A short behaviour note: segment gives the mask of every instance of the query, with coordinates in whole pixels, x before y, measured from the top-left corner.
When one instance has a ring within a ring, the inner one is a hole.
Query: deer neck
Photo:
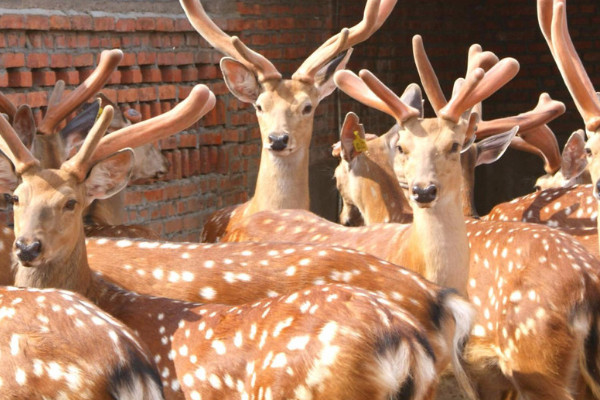
[[[463,211],[464,216],[479,217],[475,207],[474,196],[474,190],[475,170],[477,158],[477,150],[476,145],[472,145],[468,150],[461,154],[461,164],[462,178],[461,188]]]
[[[466,296],[466,290],[469,273],[469,246],[465,222],[460,204],[460,195],[457,191],[452,201],[441,202],[431,209],[424,209],[417,207],[413,207],[413,222],[407,243],[413,262],[421,264],[419,270],[423,271],[426,278],[441,285],[457,289],[462,295]]]
[[[88,264],[83,229],[80,234],[80,238],[71,253],[66,255],[63,259],[58,259],[33,267],[22,266],[21,262],[17,261],[16,267],[15,286],[23,287],[44,288],[55,288],[73,291],[81,294],[87,297],[92,285],[92,274]]]
[[[261,158],[255,193],[246,210],[245,217],[260,211],[284,209],[309,209],[308,150],[304,148],[299,148],[293,153],[286,156],[277,156],[267,149],[262,150]]]

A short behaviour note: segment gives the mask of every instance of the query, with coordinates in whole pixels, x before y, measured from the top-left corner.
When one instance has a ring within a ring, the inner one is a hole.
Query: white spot
[[[203,288],[200,291],[200,295],[204,298],[208,300],[213,300],[216,296],[216,292],[214,288],[208,286]]]
[[[226,352],[226,347],[224,343],[222,341],[218,340],[214,340],[212,343],[212,347],[215,349],[216,353],[220,355],[224,355]]]
[[[304,350],[306,346],[310,340],[310,336],[306,335],[307,336],[297,336],[292,338],[286,347],[290,350]]]

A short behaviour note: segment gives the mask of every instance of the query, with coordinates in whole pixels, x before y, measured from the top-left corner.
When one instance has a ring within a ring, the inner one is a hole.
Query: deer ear
[[[88,206],[94,199],[102,199],[110,197],[119,192],[126,187],[132,172],[134,161],[133,150],[129,149],[124,149],[95,164],[88,175],[85,181],[87,192],[87,202]]]
[[[572,133],[565,146],[562,153],[561,171],[566,180],[575,178],[581,174],[585,170],[587,163],[586,155],[584,149],[585,145],[585,141],[583,137],[583,131],[581,130]]]
[[[334,73],[339,70],[345,69],[346,66],[352,53],[352,49],[350,49],[335,58],[320,69],[315,75],[315,84],[319,91],[319,102],[323,99],[331,94],[336,88],[333,78]]]
[[[77,150],[84,140],[99,114],[100,106],[100,101],[96,100],[85,108],[70,121],[66,125],[60,132],[60,135],[64,145],[64,159],[70,158]]]
[[[5,194],[11,194],[18,184],[18,177],[14,170],[13,166],[9,159],[0,151],[0,195]]]
[[[410,83],[406,88],[400,99],[404,103],[409,106],[419,110],[421,119],[424,115],[423,100],[421,88],[415,83]]]
[[[354,112],[349,112],[346,116],[340,133],[341,155],[346,161],[350,162],[360,154],[366,150],[366,145],[365,134],[363,126],[360,124],[358,116]]]
[[[492,163],[498,160],[505,152],[518,130],[518,125],[509,131],[486,138],[477,143],[477,157],[475,166]]]
[[[229,57],[225,57],[220,60],[220,65],[224,78],[226,84],[231,93],[240,100],[247,103],[255,103],[260,93],[260,86],[254,73],[241,63]]]
[[[31,149],[33,141],[34,136],[36,132],[36,126],[35,122],[31,108],[27,105],[21,105],[17,110],[14,117],[13,123],[13,127],[16,132],[21,140],[25,145],[29,149]]]

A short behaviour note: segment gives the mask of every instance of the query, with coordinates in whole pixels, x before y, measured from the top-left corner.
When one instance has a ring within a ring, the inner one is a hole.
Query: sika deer
[[[594,203],[597,192],[596,184],[600,175],[596,166],[597,132],[600,125],[600,102],[590,80],[569,36],[566,17],[566,1],[546,1],[538,0],[538,18],[540,27],[565,83],[586,125],[586,133],[589,139],[585,145],[588,167],[594,184],[568,188],[552,189],[534,193],[497,206],[489,213],[489,219],[500,220],[520,220],[544,224],[557,228],[577,237],[592,252],[598,256],[598,210]],[[577,133],[571,137],[575,142],[575,158],[583,162],[579,156],[583,143]]]
[[[417,319],[426,331],[426,336],[436,355],[436,370],[440,374],[451,360],[458,382],[467,393],[473,393],[461,365],[462,345],[470,329],[471,308],[468,303],[448,289],[442,289],[416,274],[363,253],[341,248],[322,245],[307,246],[291,243],[245,244],[229,243],[208,245],[100,239],[87,239],[87,250],[90,266],[105,278],[129,290],[181,300],[237,305],[305,289],[313,285],[334,284],[347,284],[374,292],[406,310]]]
[[[240,101],[253,104],[256,110],[263,145],[260,164],[254,196],[247,203],[216,211],[206,223],[202,235],[202,241],[215,242],[240,219],[259,211],[289,208],[309,209],[308,177],[309,149],[313,128],[314,112],[319,103],[335,90],[332,78],[334,70],[345,67],[351,52],[351,47],[366,40],[380,28],[394,7],[396,0],[367,0],[363,21],[349,29],[345,28],[327,41],[308,57],[290,79],[284,79],[271,62],[261,55],[249,49],[236,37],[230,37],[215,25],[206,14],[199,0],[180,0],[188,18],[196,30],[216,49],[229,56],[221,59],[221,69],[228,88]]]
[[[13,399],[58,398],[129,399],[163,399],[161,379],[155,365],[144,344],[136,339],[136,335],[122,324],[77,294],[63,290],[45,289],[21,289],[10,287],[0,287],[0,313],[2,317],[0,328],[2,362],[0,366],[0,385],[3,397]]]
[[[167,398],[248,398],[253,397],[279,399],[294,397],[362,399],[400,397],[415,399],[431,398],[437,377],[434,370],[435,357],[419,323],[409,314],[380,297],[360,289],[333,285],[312,288],[271,299],[238,306],[204,305],[139,295],[109,284],[90,270],[87,262],[82,224],[82,209],[92,198],[101,197],[123,186],[132,164],[131,151],[122,151],[107,157],[125,144],[153,141],[188,126],[214,106],[215,98],[207,88],[198,85],[184,102],[162,116],[130,127],[100,139],[112,115],[112,107],[107,107],[78,153],[58,169],[43,169],[23,145],[7,122],[0,119],[1,148],[11,159],[22,181],[14,192],[17,271],[15,284],[25,286],[58,286],[82,293],[137,332],[152,351],[165,383]]]
[[[598,287],[600,268],[597,260],[568,235],[540,226],[512,223],[468,221],[465,234],[470,246],[470,271],[467,288],[469,296],[478,309],[478,318],[465,352],[470,365],[469,371],[475,380],[481,397],[494,399],[511,390],[517,390],[521,396],[529,398],[571,399],[575,391],[572,384],[577,378],[581,388],[585,383],[594,393],[598,393],[598,378],[594,372],[598,367],[596,341],[600,292]],[[440,260],[455,257],[456,248],[448,248],[446,244],[460,234],[448,220],[441,221],[442,234],[415,241],[408,239],[413,226],[389,224],[374,225],[363,228],[344,228],[327,222],[305,211],[261,212],[244,220],[231,234],[241,239],[328,243],[353,248],[370,253],[392,262],[407,260],[404,265],[419,270],[413,253],[421,248],[437,247]],[[453,207],[455,216],[461,214],[459,183],[451,184],[460,174],[459,158],[451,151],[464,141],[465,130],[444,137],[445,130],[422,129],[417,137],[414,122],[402,124],[397,144],[403,148],[393,156],[396,166],[403,171],[413,195],[410,199],[416,225],[424,213],[416,203],[428,200],[432,210],[439,206]],[[399,99],[367,72],[360,72],[365,82],[346,72],[336,74],[336,82],[358,99],[396,116],[402,116],[397,110],[407,107],[400,104]],[[418,37],[414,42],[420,72],[432,103],[440,116],[446,116],[456,103],[431,100],[443,98],[431,69],[424,69],[424,54]],[[443,173],[435,175],[437,191],[415,188],[419,171],[412,163],[423,170],[434,171],[434,166],[444,165]],[[434,146],[439,151],[436,157],[427,158]],[[457,110],[449,115],[460,116],[461,110]]]

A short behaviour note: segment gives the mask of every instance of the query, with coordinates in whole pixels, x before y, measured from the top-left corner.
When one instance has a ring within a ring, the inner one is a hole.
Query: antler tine
[[[99,117],[96,121],[87,135],[82,146],[77,153],[63,164],[62,168],[69,171],[73,175],[79,179],[79,181],[83,181],[87,175],[88,169],[86,164],[86,160],[90,159],[113,119],[114,111],[113,107],[109,105],[106,105]]]
[[[515,136],[511,141],[510,146],[518,150],[528,152],[536,155],[544,160],[544,169],[547,173],[552,174],[559,170],[561,166],[561,157],[559,147],[555,136],[551,129],[546,125],[540,125],[520,133],[521,136]]]
[[[431,104],[437,116],[440,110],[448,103],[446,99],[439,83],[438,79],[425,51],[423,41],[421,35],[415,35],[412,40],[413,48],[413,53],[415,62],[420,79],[427,97]]]
[[[339,70],[334,75],[334,81],[337,87],[354,99],[368,106],[376,109],[394,117],[395,117],[394,111],[375,94],[371,90],[356,74],[348,70]]]
[[[11,122],[12,122],[17,111],[17,109],[15,105],[8,99],[4,93],[0,92],[0,112],[2,112],[8,115],[10,123]]]
[[[315,75],[322,66],[343,51],[360,43],[365,41],[382,26],[393,10],[398,0],[367,0],[364,12],[363,19],[357,24],[349,29],[345,28],[337,34],[330,38],[312,53],[302,64],[293,75],[292,79],[313,83]]]
[[[396,118],[398,122],[403,122],[411,118],[420,116],[420,112],[416,109],[407,105],[392,91],[379,80],[376,76],[366,69],[364,69],[359,72],[359,76],[374,94],[378,97],[391,109],[393,113],[392,115]]]
[[[45,135],[52,134],[60,121],[66,117],[101,88],[110,77],[110,76],[120,61],[123,55],[122,51],[117,49],[106,50],[101,53],[100,59],[97,67],[91,75],[55,107],[49,108],[38,128],[38,133]]]
[[[65,82],[62,80],[58,80],[55,84],[53,89],[48,100],[48,102],[47,113],[52,112],[51,110],[56,107],[57,107],[61,100],[64,92]]]
[[[510,129],[514,126],[519,125],[521,134],[537,126],[546,124],[563,114],[566,109],[564,104],[560,101],[552,100],[547,93],[542,93],[536,106],[533,110],[514,116],[496,119],[489,121],[483,121],[479,123],[476,135],[480,139],[500,133],[504,132]]]
[[[600,103],[597,98],[596,93],[570,38],[568,31],[566,16],[566,3],[560,0],[555,3],[552,21],[552,43],[554,47],[553,55],[569,91],[586,125],[586,129],[591,132],[595,132],[600,126]]]
[[[492,67],[486,74],[482,68],[476,68],[472,73],[467,75],[465,82],[459,91],[453,96],[445,107],[440,111],[440,115],[444,118],[456,122],[458,122],[462,113],[470,108],[474,105],[484,100],[512,79],[517,73],[519,69],[519,64],[515,59],[509,58],[505,58]]]
[[[538,21],[543,35],[546,41],[553,56],[554,56],[554,49],[553,45],[551,29],[553,16],[553,6],[554,0],[537,0],[537,11]]]
[[[196,85],[186,99],[182,101],[168,112],[145,121],[123,128],[103,137],[93,155],[87,163],[88,168],[98,161],[126,147],[135,147],[164,138],[187,128],[198,120],[214,107],[216,100],[213,93],[204,85]]]
[[[274,66],[268,59],[246,47],[238,38],[229,36],[218,27],[208,16],[199,0],[179,0],[189,21],[199,34],[208,41],[211,46],[225,54],[237,60],[256,73],[260,82],[272,79],[281,79],[281,75]]]
[[[15,167],[16,174],[22,174],[32,167],[39,167],[39,162],[26,147],[20,139],[10,124],[5,118],[0,116],[0,150],[6,154],[10,159]]]

